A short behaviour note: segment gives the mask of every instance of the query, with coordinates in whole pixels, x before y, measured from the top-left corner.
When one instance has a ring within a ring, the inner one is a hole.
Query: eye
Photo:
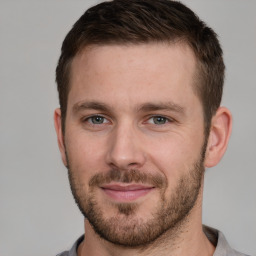
[[[151,117],[148,121],[149,121],[149,123],[157,125],[161,125],[165,124],[169,122],[168,118],[161,116],[153,116],[155,117]]]
[[[107,123],[107,119],[102,116],[95,115],[97,116],[92,116],[86,119],[86,121],[87,121],[92,124],[95,125],[99,125],[105,123]]]

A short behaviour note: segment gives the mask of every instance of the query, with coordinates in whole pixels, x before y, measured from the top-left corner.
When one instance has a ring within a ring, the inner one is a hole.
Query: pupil
[[[103,118],[99,116],[97,116],[92,119],[93,123],[98,124],[102,123],[103,122]]]
[[[166,122],[166,118],[164,117],[155,117],[154,119],[154,123],[157,124],[164,124]]]

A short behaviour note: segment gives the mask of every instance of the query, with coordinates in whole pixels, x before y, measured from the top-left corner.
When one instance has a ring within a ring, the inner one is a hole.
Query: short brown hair
[[[58,88],[60,106],[62,114],[62,128],[64,132],[68,94],[70,89],[69,82],[71,64],[74,57],[83,49],[87,46],[92,45],[121,44],[135,44],[157,42],[175,42],[180,41],[189,45],[193,51],[197,59],[198,65],[196,91],[203,105],[206,131],[208,132],[211,123],[211,119],[220,105],[223,88],[225,66],[224,65],[221,48],[215,32],[199,19],[197,15],[184,5],[177,1],[165,0],[115,0],[101,3],[87,10],[74,25],[67,35],[63,42],[61,50],[61,55],[56,70],[56,80]]]

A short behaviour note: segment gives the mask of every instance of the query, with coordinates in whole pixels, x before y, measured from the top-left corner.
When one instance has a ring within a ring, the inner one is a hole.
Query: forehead
[[[100,70],[101,67],[108,68],[110,63],[111,66],[118,64],[118,68],[123,68],[120,64],[124,65],[125,68],[139,67],[142,63],[142,67],[149,69],[151,68],[155,69],[163,66],[167,67],[175,62],[177,67],[183,69],[194,69],[196,58],[191,48],[186,43],[180,42],[171,42],[169,43],[149,43],[118,45],[113,44],[107,45],[90,45],[83,48],[74,58],[71,64],[71,74],[79,72],[80,68],[96,68]],[[104,65],[100,65],[103,59],[105,61]],[[185,57],[186,61],[183,61]]]
[[[156,97],[160,100],[170,97],[175,94],[191,94],[193,90],[194,79],[196,70],[196,59],[192,50],[185,44],[174,44],[152,43],[150,44],[128,45],[115,45],[93,46],[87,47],[74,58],[71,67],[69,102],[79,101],[91,97],[96,98],[92,100],[102,100],[107,101],[109,96],[113,101],[117,95],[125,101],[151,101]]]

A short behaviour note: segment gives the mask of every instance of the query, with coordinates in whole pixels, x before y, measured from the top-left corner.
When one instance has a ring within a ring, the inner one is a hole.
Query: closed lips
[[[118,201],[130,201],[138,199],[138,198],[143,196],[150,192],[150,191],[155,188],[153,186],[149,186],[138,184],[126,185],[108,184],[110,185],[105,185],[101,187],[106,194],[111,198]]]

